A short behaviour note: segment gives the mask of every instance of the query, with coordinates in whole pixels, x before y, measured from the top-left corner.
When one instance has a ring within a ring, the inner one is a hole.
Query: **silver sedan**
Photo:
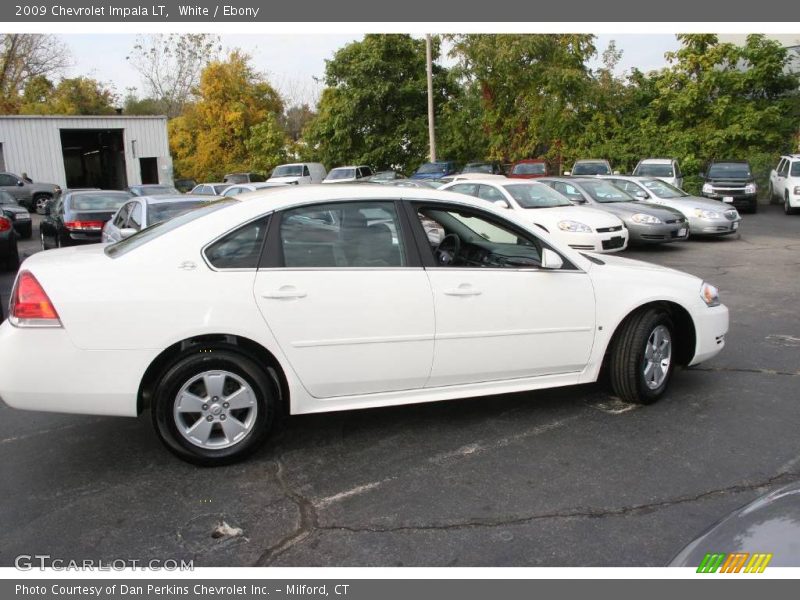
[[[145,228],[170,219],[193,209],[207,204],[220,198],[214,196],[202,195],[172,195],[144,196],[134,198],[122,205],[108,222],[104,226],[102,232],[102,243],[108,243],[117,242],[130,236]]]
[[[741,217],[735,208],[720,201],[693,196],[676,187],[656,178],[627,176],[607,176],[602,178],[609,180],[616,186],[644,202],[675,208],[687,217],[690,236],[720,236],[733,234],[738,231]]]

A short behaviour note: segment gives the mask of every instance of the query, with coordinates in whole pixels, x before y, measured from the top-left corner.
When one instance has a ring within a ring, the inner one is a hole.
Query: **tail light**
[[[66,221],[64,224],[67,229],[74,231],[97,231],[102,230],[105,223],[104,221]]]
[[[12,225],[11,221],[7,218],[3,216],[0,216],[0,233],[5,232],[11,229]]]
[[[59,316],[54,306],[35,276],[30,271],[21,271],[12,291],[9,309],[9,320],[15,327],[62,327]]]

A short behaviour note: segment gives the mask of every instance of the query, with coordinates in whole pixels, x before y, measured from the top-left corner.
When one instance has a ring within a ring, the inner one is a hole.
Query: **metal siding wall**
[[[19,174],[24,171],[35,181],[53,183],[66,187],[66,181],[60,134],[60,129],[123,129],[123,138],[128,186],[142,183],[138,158],[151,156],[164,159],[170,163],[166,118],[130,118],[108,117],[74,118],[70,117],[52,118],[25,118],[1,117],[0,122],[0,142],[2,142],[7,171]],[[162,182],[171,182],[171,169],[167,178],[160,169],[159,176]],[[132,154],[130,140],[137,140],[136,157]]]

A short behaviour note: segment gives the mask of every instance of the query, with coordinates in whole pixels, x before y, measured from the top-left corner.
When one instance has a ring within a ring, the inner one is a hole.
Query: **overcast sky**
[[[224,48],[241,48],[252,56],[255,68],[265,73],[290,103],[315,101],[322,86],[314,81],[324,75],[325,59],[331,58],[335,51],[350,42],[363,37],[351,35],[277,35],[273,34],[255,35],[221,35]],[[129,87],[137,87],[141,95],[143,87],[138,73],[127,63],[126,58],[135,43],[136,35],[122,34],[95,35],[91,34],[71,35],[59,35],[70,49],[73,65],[68,76],[84,75],[95,78],[111,86],[122,96]],[[610,41],[615,39],[618,50],[624,51],[618,69],[621,73],[635,67],[645,71],[665,66],[664,53],[680,47],[674,35],[654,34],[597,35],[598,55],[590,65],[593,69],[600,65],[600,56]]]

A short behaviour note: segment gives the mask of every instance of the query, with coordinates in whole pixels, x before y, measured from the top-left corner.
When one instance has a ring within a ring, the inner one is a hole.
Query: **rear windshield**
[[[512,174],[521,175],[546,175],[545,163],[521,163],[514,166],[512,170]]]
[[[572,206],[568,199],[561,194],[546,185],[540,184],[515,184],[503,186],[506,190],[522,208],[543,208],[563,206]]]
[[[224,182],[230,184],[236,184],[249,183],[249,176],[246,174],[231,174],[224,177]]]
[[[209,204],[208,200],[198,200],[196,201],[166,202],[154,204],[150,204],[149,209],[149,224],[150,226],[176,217],[196,208]]]
[[[419,167],[417,171],[418,174],[423,174],[444,173],[446,169],[446,163],[426,163]]]
[[[708,175],[709,178],[728,178],[743,179],[751,177],[751,172],[748,164],[744,163],[715,163],[709,168]]]
[[[356,178],[355,169],[351,168],[338,168],[331,170],[325,179],[331,180],[348,179]]]
[[[72,194],[67,201],[68,208],[75,211],[115,211],[131,197],[128,193],[119,193],[97,194]]]
[[[228,198],[220,200],[209,202],[205,206],[192,210],[174,218],[148,227],[125,239],[107,246],[104,251],[107,256],[114,258],[121,256],[169,232],[195,220],[214,212],[237,203],[238,201],[232,198]]]
[[[572,173],[574,175],[606,175],[611,174],[610,168],[604,163],[578,163],[574,165]]]
[[[490,163],[473,163],[471,164],[467,164],[462,171],[464,173],[480,173],[493,174],[493,165]]]
[[[673,177],[674,173],[671,164],[641,164],[636,170],[635,175],[639,176],[660,177]]]

